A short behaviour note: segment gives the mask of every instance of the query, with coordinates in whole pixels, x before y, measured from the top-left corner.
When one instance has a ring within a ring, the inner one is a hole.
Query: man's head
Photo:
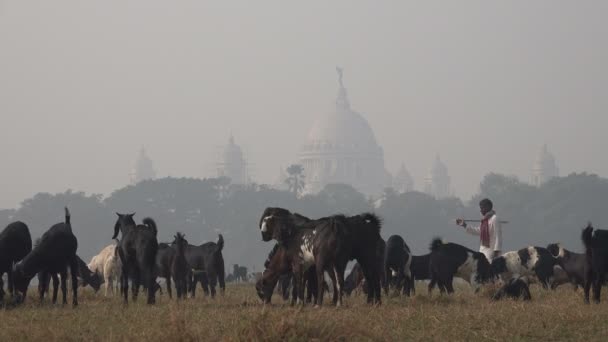
[[[493,209],[493,204],[491,200],[487,198],[483,198],[479,203],[480,211],[482,215],[485,215]]]

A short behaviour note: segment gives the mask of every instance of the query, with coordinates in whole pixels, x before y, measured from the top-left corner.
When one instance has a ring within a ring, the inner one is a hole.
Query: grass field
[[[345,307],[337,308],[327,306],[321,309],[290,307],[275,295],[273,305],[260,305],[252,285],[232,285],[227,288],[226,295],[215,299],[199,298],[178,303],[162,295],[155,306],[147,306],[141,296],[137,303],[124,307],[117,297],[107,298],[85,290],[82,294],[79,307],[45,304],[39,305],[32,290],[25,305],[16,309],[0,310],[0,341],[29,341],[84,340],[105,341],[144,340],[151,341],[280,340],[389,340],[393,341],[416,340],[448,341],[479,340],[505,341],[538,340],[605,341],[608,337],[608,297],[601,305],[583,305],[582,291],[575,292],[567,285],[552,293],[536,287],[532,288],[533,301],[529,303],[506,301],[495,303],[490,302],[488,289],[477,295],[465,288],[457,289],[456,295],[428,297],[424,288],[420,285],[417,296],[408,299],[403,297],[383,298],[383,305],[379,307],[368,307],[362,296],[348,297]]]

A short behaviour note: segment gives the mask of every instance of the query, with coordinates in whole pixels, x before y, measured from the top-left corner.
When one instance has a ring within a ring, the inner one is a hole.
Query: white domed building
[[[414,181],[411,175],[406,168],[403,163],[393,178],[393,189],[399,193],[404,193],[409,192],[414,190]]]
[[[218,165],[217,170],[217,177],[226,177],[230,178],[232,184],[244,184],[248,183],[247,166],[241,147],[235,143],[234,137],[230,135],[228,142],[223,148],[221,160]]]
[[[342,70],[337,68],[339,76],[339,89],[334,111],[320,117],[315,121],[310,130],[306,141],[299,154],[299,162],[304,168],[306,188],[305,193],[315,193],[323,189],[327,184],[336,183],[342,183],[349,184],[364,194],[374,196],[380,194],[385,187],[390,185],[390,176],[385,169],[383,149],[378,144],[372,129],[366,119],[360,114],[351,109],[346,89],[342,82]]]
[[[429,173],[425,179],[425,193],[426,193],[438,199],[444,198],[448,197],[452,195],[451,188],[451,181],[449,175],[447,166],[442,162],[439,156],[437,156]]]
[[[152,160],[148,157],[146,153],[145,148],[142,147],[138,157],[133,168],[130,173],[130,182],[134,185],[144,180],[155,179],[156,175]]]
[[[536,186],[540,186],[551,179],[559,176],[559,170],[554,155],[548,150],[547,145],[543,145],[539,152],[535,161],[532,168],[532,184]]]

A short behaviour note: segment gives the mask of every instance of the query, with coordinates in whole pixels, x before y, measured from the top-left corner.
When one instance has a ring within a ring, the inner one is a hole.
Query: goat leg
[[[74,307],[78,306],[78,286],[77,275],[79,271],[78,268],[78,261],[77,257],[72,259],[70,265],[70,269],[72,288],[72,304]]]

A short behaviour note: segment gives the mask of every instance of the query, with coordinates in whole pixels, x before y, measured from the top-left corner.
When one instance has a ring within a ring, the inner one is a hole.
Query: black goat
[[[483,253],[477,252],[460,245],[453,243],[444,243],[438,238],[432,241],[431,246],[430,267],[431,281],[429,285],[429,294],[436,283],[442,293],[446,290],[450,294],[454,292],[452,281],[454,277],[459,277],[469,282],[476,292],[479,290],[479,286],[484,283],[493,280],[493,276],[491,267]]]
[[[299,214],[293,214],[284,208],[266,208],[262,215],[259,225],[263,241],[273,239],[288,247],[298,290],[298,300],[303,303],[304,289],[303,284],[305,271],[314,264],[316,268],[318,283],[317,287],[318,295],[316,304],[320,306],[323,300],[323,274],[327,271],[334,284],[334,302],[341,306],[344,287],[344,271],[349,260],[356,259],[361,265],[370,290],[368,294],[368,302],[374,302],[380,304],[380,284],[383,272],[380,266],[378,253],[381,223],[379,217],[369,213],[348,217],[341,215],[337,215],[316,220],[311,220]]]
[[[166,243],[159,243],[157,252],[156,257],[156,273],[157,277],[164,278],[167,292],[170,298],[172,298],[171,279],[171,265],[175,254],[175,250],[170,244]]]
[[[532,298],[530,293],[529,288],[527,281],[528,277],[518,277],[516,278],[512,278],[495,293],[491,300],[496,301],[504,298],[508,298],[517,299],[521,298],[525,301],[529,301]]]
[[[430,261],[431,253],[423,255],[417,256],[412,256],[412,261],[410,265],[410,269],[412,280],[411,293],[415,295],[415,288],[416,290],[415,281],[418,280],[431,280],[430,267]]]
[[[71,274],[72,292],[72,305],[77,307],[78,303],[77,291],[78,287],[77,277],[78,273],[78,259],[76,254],[78,242],[72,231],[69,209],[65,208],[65,221],[54,225],[43,234],[38,244],[34,248],[22,261],[15,265],[14,272],[14,277],[15,289],[23,294],[21,300],[25,298],[28,287],[31,280],[38,272],[42,272],[46,275],[59,273],[61,277],[61,287],[63,298],[63,304],[67,304],[67,286],[66,282],[68,266]],[[46,283],[45,278],[42,282]]]
[[[595,230],[590,223],[582,232],[582,238],[586,253],[586,264],[584,269],[585,273],[584,286],[584,299],[585,303],[589,303],[589,290],[593,285],[593,301],[599,304],[601,295],[601,287],[604,282],[606,273],[608,273],[608,230]]]
[[[391,235],[386,243],[386,251],[384,264],[384,268],[386,280],[384,286],[385,294],[388,295],[390,285],[394,283],[395,286],[398,292],[404,291],[402,292],[408,296],[409,296],[412,287],[411,266],[412,259],[410,250],[402,237],[398,235]]]
[[[102,277],[97,273],[91,271],[83,260],[77,255],[78,263],[78,276],[81,287],[91,286],[95,292],[98,292],[102,283]],[[57,273],[49,273],[45,271],[42,271],[37,273],[38,283],[38,289],[41,302],[45,293],[49,292],[51,278],[53,281],[53,293],[52,302],[56,304],[59,280]],[[68,279],[71,278],[70,272],[68,272]]]
[[[185,252],[186,259],[192,270],[188,287],[192,297],[195,297],[197,283],[200,282],[204,292],[206,295],[210,293],[213,298],[216,293],[216,286],[218,282],[222,295],[225,291],[225,274],[224,261],[222,252],[224,245],[224,241],[223,236],[219,233],[217,242],[208,242],[198,246],[188,245]]]
[[[557,263],[566,273],[570,282],[574,285],[576,290],[579,286],[584,286],[584,282],[586,259],[585,254],[572,252],[567,250],[557,243],[547,245],[547,250],[557,259]]]
[[[112,239],[116,239],[121,231],[122,237],[116,249],[122,263],[121,278],[121,286],[124,303],[128,303],[128,289],[129,285],[128,280],[132,278],[132,295],[134,302],[137,298],[140,284],[147,290],[147,303],[151,304],[155,303],[156,276],[155,271],[155,267],[156,255],[158,250],[157,233],[157,226],[153,219],[144,217],[142,225],[137,225],[133,219],[134,214],[121,214],[117,213],[118,218],[114,228],[114,234]]]
[[[239,266],[238,264],[234,264],[233,267],[233,278],[234,278],[236,282],[246,282],[247,280],[247,267],[243,266]]]
[[[2,277],[4,273],[7,273],[8,282],[7,287],[10,294],[13,295],[14,291],[13,276],[13,264],[23,259],[32,249],[32,242],[30,233],[27,225],[22,222],[18,221],[9,224],[0,234],[0,302],[2,302],[5,293],[4,291]]]
[[[185,299],[187,295],[187,280],[190,273],[190,269],[185,256],[185,251],[188,244],[184,237],[184,235],[178,232],[175,236],[173,244],[175,251],[171,265],[171,276],[176,285],[177,299]]]

